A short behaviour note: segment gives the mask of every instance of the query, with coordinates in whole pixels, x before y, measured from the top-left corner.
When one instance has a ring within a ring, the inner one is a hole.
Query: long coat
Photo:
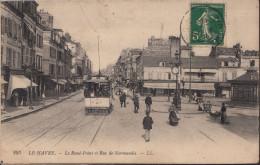
[[[145,104],[149,104],[148,105],[152,104],[152,100],[150,96],[147,96],[145,100]]]
[[[143,122],[143,127],[144,129],[148,129],[148,130],[152,129],[152,126],[153,122],[152,118],[153,117],[148,116],[144,117]]]
[[[136,96],[132,99],[134,103],[134,105],[138,106],[139,104],[139,100],[137,96]]]

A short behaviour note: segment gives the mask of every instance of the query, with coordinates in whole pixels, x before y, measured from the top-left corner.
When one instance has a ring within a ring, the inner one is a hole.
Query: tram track
[[[60,122],[56,124],[52,127],[50,128],[39,136],[37,137],[33,140],[25,145],[24,147],[26,147],[30,145],[46,134],[52,130],[66,121],[70,119],[74,116],[80,112],[85,110],[84,109],[82,110],[82,109],[78,111],[72,115],[66,118]]]
[[[32,124],[28,127],[24,128],[17,132],[8,136],[8,137],[3,138],[3,140],[6,140],[18,135],[24,132],[25,131],[29,130],[34,127],[35,127],[40,124],[49,120],[55,119],[55,118],[61,114],[64,114],[64,111],[62,111],[56,114],[53,114],[53,116],[49,117],[48,118]],[[70,109],[70,108],[66,110],[68,111],[72,110]],[[12,121],[6,123],[9,123],[14,124],[10,122]],[[39,132],[43,131],[41,130],[42,131],[37,131]],[[16,120],[15,124],[17,122]]]
[[[98,128],[93,137],[89,145],[90,148],[93,143],[100,129],[103,124],[104,121],[106,117],[105,115],[104,117]]]

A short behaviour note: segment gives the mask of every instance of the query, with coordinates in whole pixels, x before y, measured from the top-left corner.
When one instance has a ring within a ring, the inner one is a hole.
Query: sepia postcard
[[[112,0],[24,0],[14,1],[1,1],[1,132],[0,137],[1,143],[0,158],[1,164],[58,163],[100,163],[113,164],[117,163],[172,164],[222,164],[259,163],[259,0]]]

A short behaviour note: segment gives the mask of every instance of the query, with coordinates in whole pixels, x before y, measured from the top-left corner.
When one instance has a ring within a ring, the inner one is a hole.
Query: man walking
[[[150,112],[148,111],[146,111],[146,117],[144,117],[143,122],[143,127],[145,130],[145,138],[146,142],[150,141],[150,131],[152,128],[152,126],[153,122],[152,117],[149,116]]]
[[[139,105],[139,99],[137,95],[134,95],[134,98],[132,99],[134,103],[134,113],[138,113]]]
[[[126,96],[125,92],[120,96],[120,100],[121,108],[124,103],[124,107],[126,107]]]
[[[150,94],[146,97],[145,101],[146,107],[146,111],[150,112],[151,110],[152,98],[151,100]]]

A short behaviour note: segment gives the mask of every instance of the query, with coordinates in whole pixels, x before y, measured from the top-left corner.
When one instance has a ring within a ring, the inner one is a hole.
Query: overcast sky
[[[162,37],[167,39],[169,35],[179,36],[179,28],[181,19],[189,9],[191,1],[181,0],[98,0],[83,0],[79,1],[75,0],[51,0],[53,1],[38,0],[39,5],[38,10],[43,9],[54,15],[54,28],[61,28],[64,32],[69,32],[74,40],[78,41],[87,51],[89,57],[93,63],[93,69],[98,71],[98,41],[97,36],[100,36],[100,45],[101,69],[106,67],[108,64],[115,63],[119,56],[122,49],[128,48],[140,48],[147,47],[148,38],[152,36],[160,37],[162,24],[163,28]],[[225,46],[229,47],[240,42],[244,49],[254,50],[258,50],[259,22],[259,8],[257,0],[224,0],[220,1],[211,1],[211,3],[225,3],[226,9],[225,21],[226,25]],[[204,56],[209,54],[210,48],[205,48],[197,47],[193,49],[198,57],[198,55]],[[189,22],[189,14],[185,16],[183,33],[187,33]]]

